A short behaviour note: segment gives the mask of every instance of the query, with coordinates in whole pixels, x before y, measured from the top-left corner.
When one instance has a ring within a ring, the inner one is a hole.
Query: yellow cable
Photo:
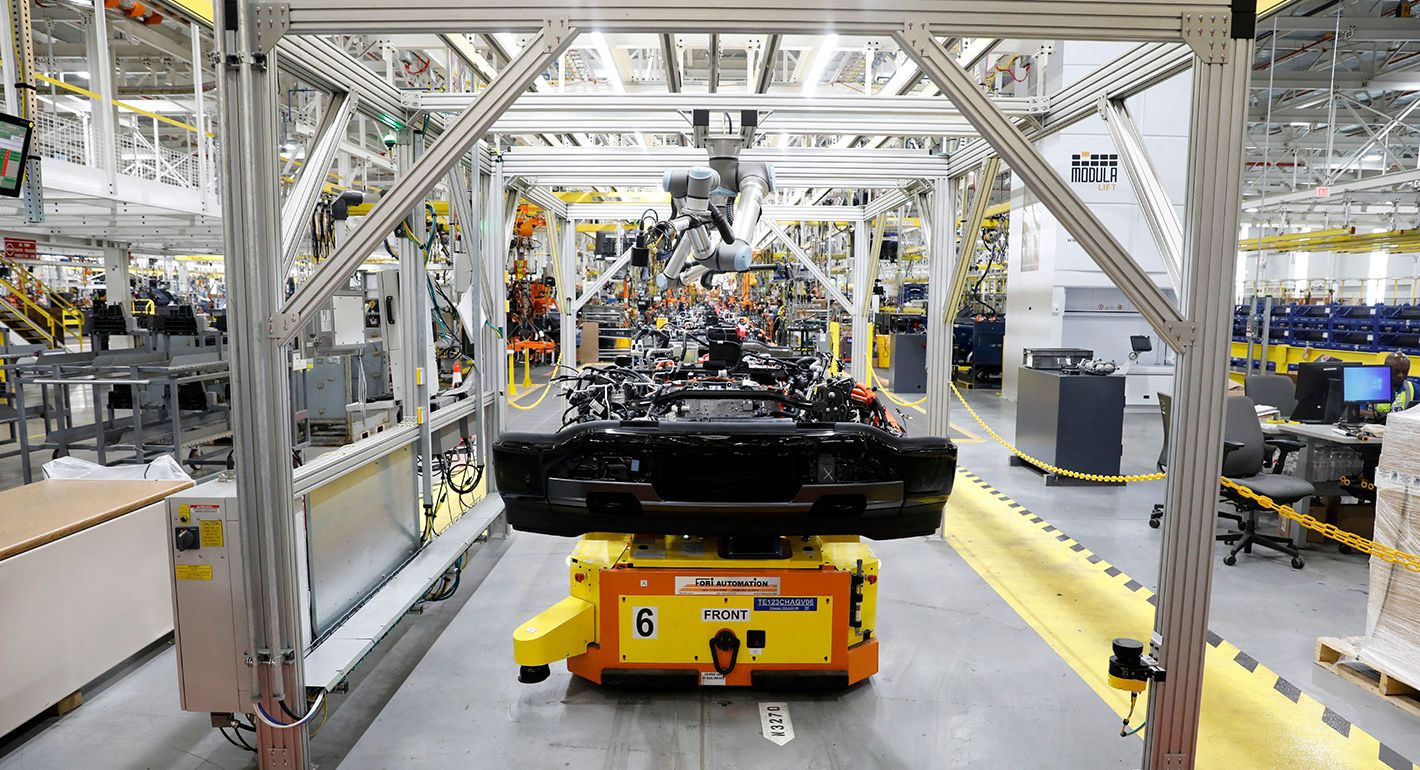
[[[544,384],[544,392],[531,404],[526,406],[520,405],[515,402],[509,397],[508,404],[517,409],[524,411],[529,411],[537,407],[547,396],[553,389],[552,384],[552,378],[556,373],[564,357],[560,354],[553,366],[552,373],[549,378],[548,382]]]

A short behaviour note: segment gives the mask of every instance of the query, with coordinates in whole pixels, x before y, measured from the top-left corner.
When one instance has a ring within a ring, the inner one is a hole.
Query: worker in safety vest
[[[1402,352],[1396,351],[1387,356],[1385,363],[1391,370],[1391,379],[1393,399],[1389,404],[1377,404],[1375,409],[1378,416],[1383,416],[1393,412],[1403,411],[1415,405],[1420,394],[1420,386],[1414,378],[1409,377],[1410,363],[1408,356]]]

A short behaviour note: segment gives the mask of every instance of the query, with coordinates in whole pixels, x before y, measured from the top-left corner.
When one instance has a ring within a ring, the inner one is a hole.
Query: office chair
[[[1160,472],[1166,472],[1169,443],[1171,408],[1171,396],[1161,392],[1156,393],[1163,424],[1163,441],[1160,453],[1156,465]],[[1160,503],[1154,505],[1149,520],[1149,527],[1154,528],[1160,528],[1165,506]],[[1241,530],[1245,526],[1245,521],[1242,515],[1223,511],[1219,511],[1217,517],[1230,520],[1236,523]]]
[[[1263,374],[1245,376],[1244,387],[1245,395],[1255,403],[1278,408],[1284,418],[1290,417],[1296,408],[1295,384],[1292,379],[1284,375]]]
[[[1270,498],[1277,504],[1289,505],[1315,493],[1312,483],[1281,473],[1287,455],[1302,448],[1302,442],[1286,439],[1268,439],[1263,434],[1252,399],[1245,396],[1233,396],[1226,399],[1225,450],[1222,468],[1222,475],[1260,495]],[[1218,540],[1233,547],[1222,561],[1229,566],[1236,565],[1238,552],[1251,553],[1254,545],[1274,550],[1289,555],[1293,569],[1301,569],[1305,566],[1297,548],[1289,538],[1257,533],[1258,505],[1225,488],[1222,498],[1244,516],[1243,531],[1216,536]],[[1265,474],[1265,468],[1270,466],[1273,472]]]

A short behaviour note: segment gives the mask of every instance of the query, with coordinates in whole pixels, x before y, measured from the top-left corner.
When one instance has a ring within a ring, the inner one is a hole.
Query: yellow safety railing
[[[196,134],[200,130],[195,126],[138,107],[131,103],[116,99],[110,100],[114,106]],[[100,102],[105,101],[101,94],[39,73],[33,73],[36,79],[62,89]],[[210,137],[215,137],[214,132],[203,132]]]
[[[43,336],[50,347],[58,347],[59,343],[58,339],[57,322],[48,311],[29,297],[27,293],[5,278],[0,278],[0,286],[8,290],[8,297],[0,300],[0,305],[12,316],[37,333]],[[43,326],[24,308],[31,308],[45,322]],[[17,305],[8,298],[18,299],[21,304]]]
[[[1237,495],[1302,526],[1356,550],[1366,553],[1414,572],[1420,573],[1420,556],[1396,549],[1344,530],[1307,514],[1298,512],[1289,506],[1278,504],[1269,497],[1258,494],[1249,488],[1225,477],[1219,477],[1219,485]],[[1082,473],[1062,468],[1046,463],[1023,452],[1001,437],[979,416],[953,383],[952,390],[961,404],[986,433],[1014,454],[1032,464],[1049,472],[1073,478],[1099,482],[1119,483],[1160,480],[1166,478],[1166,473],[1158,473],[1114,476]]]
[[[18,284],[22,287],[34,286],[49,299],[52,306],[62,311],[67,310],[77,310],[76,306],[37,275],[22,264],[7,256],[0,254],[0,264],[10,269],[12,276],[18,276]]]
[[[66,338],[72,333],[74,338],[78,341],[79,350],[83,351],[83,328],[84,322],[82,312],[75,308],[69,308],[61,310],[61,324],[65,331]]]
[[[134,314],[147,315],[154,315],[156,311],[156,305],[153,299],[133,299],[131,305],[131,311]]]

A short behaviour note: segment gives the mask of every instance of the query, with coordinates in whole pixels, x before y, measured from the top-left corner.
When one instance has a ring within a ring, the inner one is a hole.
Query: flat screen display
[[[0,113],[0,195],[8,197],[19,197],[22,187],[26,168],[33,125],[31,121]]]
[[[1342,369],[1343,385],[1343,400],[1352,403],[1373,403],[1389,401],[1392,396],[1390,387],[1391,369],[1386,366],[1356,366]]]

